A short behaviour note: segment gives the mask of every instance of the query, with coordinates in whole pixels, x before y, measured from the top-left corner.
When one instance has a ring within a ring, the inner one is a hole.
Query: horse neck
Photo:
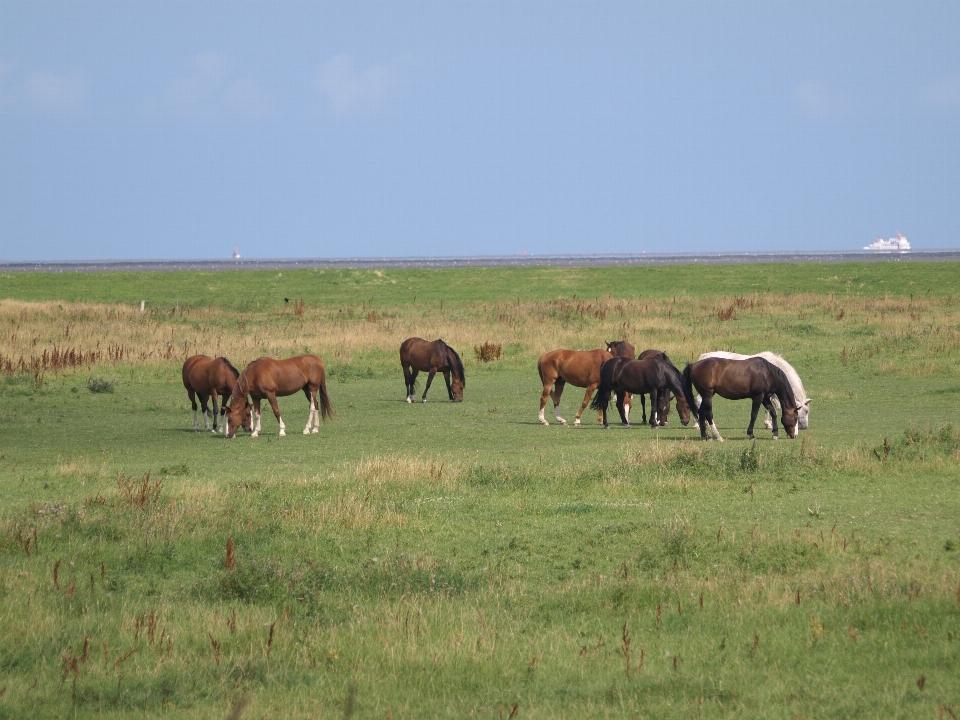
[[[772,364],[783,372],[787,379],[790,385],[797,402],[801,403],[806,400],[806,395],[801,380],[793,367],[782,358],[772,353],[761,354]]]

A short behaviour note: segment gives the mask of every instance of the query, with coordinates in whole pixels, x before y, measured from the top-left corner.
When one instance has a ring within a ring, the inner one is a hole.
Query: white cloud
[[[374,65],[365,69],[358,69],[352,56],[347,54],[340,54],[330,59],[317,70],[315,79],[317,86],[330,102],[335,113],[342,115],[357,112],[367,112],[375,110],[398,91],[400,75],[394,64],[386,65]]]
[[[947,107],[960,108],[960,77],[950,77],[937,80],[927,84],[921,91],[921,99],[932,106],[942,108]]]
[[[47,72],[31,72],[25,77],[24,84],[25,96],[28,102],[39,108],[59,112],[67,112],[79,110],[86,98],[88,81],[85,76],[77,72],[65,74],[59,74]]]
[[[141,111],[148,115],[155,115],[164,111],[183,116],[211,118],[224,113],[249,114],[263,114],[269,107],[268,97],[254,77],[234,77],[232,65],[226,55],[211,51],[196,55],[192,60],[190,71],[173,79],[163,93],[162,98],[146,97],[141,103]]]
[[[819,83],[809,82],[795,86],[793,90],[793,99],[801,113],[811,119],[823,120],[836,111],[836,102],[824,89]]]

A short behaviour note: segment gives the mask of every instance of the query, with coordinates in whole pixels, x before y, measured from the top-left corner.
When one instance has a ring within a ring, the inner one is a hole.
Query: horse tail
[[[673,364],[667,361],[669,384],[669,389],[678,397],[683,397],[695,419],[698,417],[693,395],[692,390],[692,383],[689,377],[688,367],[683,374]]]
[[[327,392],[326,381],[325,374],[318,387],[317,399],[321,412],[321,416],[324,422],[329,418],[332,419],[336,417]]]
[[[692,388],[691,371],[692,364],[687,364],[682,374],[682,390],[684,397],[687,402],[694,417],[699,417]]]
[[[613,366],[616,364],[612,361],[605,361],[601,367],[601,379],[595,396],[590,406],[592,410],[601,411],[605,411],[609,404],[610,394],[613,388]]]

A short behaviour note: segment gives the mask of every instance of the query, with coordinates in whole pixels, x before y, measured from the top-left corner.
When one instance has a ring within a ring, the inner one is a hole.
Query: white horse
[[[801,381],[796,371],[785,359],[780,356],[768,351],[761,352],[753,355],[746,355],[721,351],[715,351],[702,354],[698,359],[714,358],[740,360],[756,357],[763,358],[783,371],[789,381],[798,405],[798,430],[808,428],[809,420],[809,412],[811,400],[806,394]],[[765,410],[765,427],[772,428],[770,413]],[[780,413],[780,404],[775,396],[771,398],[777,412]]]

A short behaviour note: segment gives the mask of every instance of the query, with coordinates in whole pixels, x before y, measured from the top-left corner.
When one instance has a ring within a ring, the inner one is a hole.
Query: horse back
[[[542,380],[551,375],[577,387],[587,387],[600,382],[600,374],[601,366],[613,356],[604,349],[598,349],[587,351],[581,351],[565,349],[559,349],[543,354],[538,361],[538,367]]]
[[[192,390],[196,392],[206,392],[209,388],[209,369],[215,358],[205,355],[195,355],[187,358],[182,369],[182,378],[184,386],[187,390]]]

